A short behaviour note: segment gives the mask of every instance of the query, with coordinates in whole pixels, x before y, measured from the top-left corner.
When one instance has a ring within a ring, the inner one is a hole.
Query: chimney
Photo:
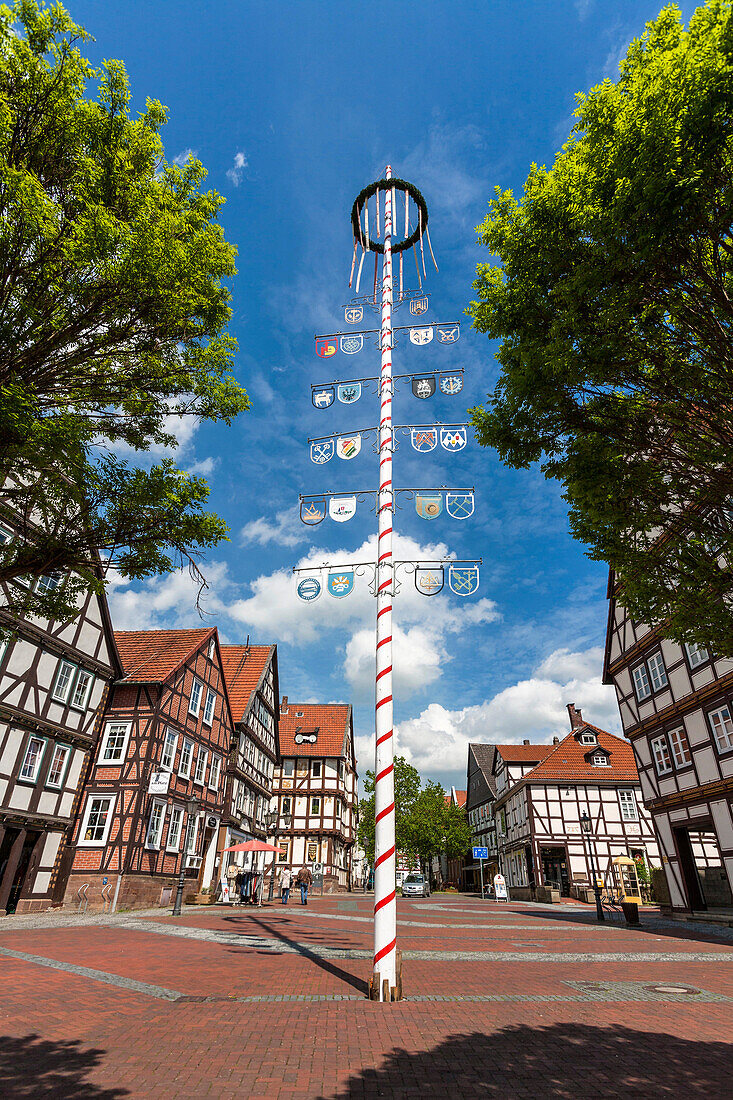
[[[560,740],[558,736],[554,736],[552,741],[553,745],[555,745],[559,744],[559,740]]]
[[[281,705],[281,710],[287,712],[288,697],[284,695],[283,694]]]
[[[523,741],[523,745],[528,746],[530,745],[530,739],[526,738]]]
[[[568,713],[570,718],[571,730],[573,730],[584,724],[583,723],[582,714],[581,710],[576,708],[574,703],[569,703],[567,706]]]

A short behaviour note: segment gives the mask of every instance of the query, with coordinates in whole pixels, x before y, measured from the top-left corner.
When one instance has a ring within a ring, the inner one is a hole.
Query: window
[[[280,841],[278,845],[280,850],[278,857],[278,863],[288,863],[290,856],[290,841]]]
[[[591,757],[591,765],[598,767],[608,766],[609,762],[608,758],[604,753],[596,752]]]
[[[709,654],[706,648],[695,643],[686,643],[685,648],[690,666],[693,669],[709,660]]]
[[[666,738],[664,735],[651,740],[651,747],[654,759],[656,770],[659,776],[664,775],[672,771],[672,765]]]
[[[216,700],[216,693],[209,688],[207,691],[203,717],[203,721],[208,725],[212,725],[214,715]]]
[[[318,847],[317,842],[308,842],[308,862],[312,863],[317,862],[318,858]]]
[[[166,730],[160,764],[161,770],[165,771],[172,772],[174,763],[178,737],[177,733],[170,729]]]
[[[106,843],[111,824],[114,801],[113,796],[99,796],[89,795],[80,832],[79,846],[98,846]]]
[[[715,711],[708,713],[717,746],[719,751],[724,751],[733,748],[733,721],[731,718],[729,707],[725,706]]]
[[[289,815],[291,814],[291,805],[292,805],[290,797],[284,797],[282,800],[281,809],[281,813]]]
[[[100,758],[100,764],[116,763],[123,760],[132,723],[109,722],[106,727]]]
[[[583,733],[581,737],[581,743],[591,745],[596,743],[596,738],[595,734],[591,733]]]
[[[183,817],[183,808],[174,805],[171,809],[170,823],[168,836],[167,847],[168,851],[178,851],[180,846],[180,841]]]
[[[37,779],[46,744],[46,739],[35,736],[30,736],[27,742],[24,756],[19,775],[19,779],[31,783],[35,783]]]
[[[657,652],[649,657],[647,663],[651,677],[653,690],[656,691],[667,685],[668,681],[661,652]]]
[[[303,758],[298,758],[296,762],[296,774],[299,776],[306,776],[308,772],[308,763],[307,759]]]
[[[221,767],[221,757],[214,755],[212,758],[209,781],[209,787],[213,790],[218,790]]]
[[[83,670],[79,670],[76,679],[70,701],[70,705],[78,709],[86,709],[94,678],[92,674]]]
[[[156,800],[152,803],[148,825],[145,846],[148,848],[159,849],[166,810],[166,803]]]
[[[71,750],[70,746],[59,744],[55,744],[53,753],[46,782],[46,786],[56,788],[61,788],[65,775],[71,756]]]
[[[204,784],[205,775],[209,752],[201,748],[200,747],[197,759],[194,779],[194,783],[202,785]]]
[[[72,663],[62,660],[58,668],[52,691],[52,698],[57,701],[64,702],[67,700],[76,668]]]
[[[669,733],[669,738],[675,765],[679,768],[683,767],[691,762],[691,755],[688,741],[684,729],[680,728]]]
[[[638,701],[642,701],[651,695],[651,688],[645,665],[641,665],[633,670],[633,674],[635,690]]]
[[[292,759],[287,759],[283,761],[283,777],[288,778],[292,778],[294,774],[294,763]]]
[[[181,752],[179,762],[179,775],[186,779],[190,777],[193,757],[194,744],[190,739],[184,738],[182,744]]]
[[[59,586],[61,579],[59,575],[41,575],[38,579],[35,585],[35,592],[43,594],[54,590]]]
[[[189,713],[197,717],[199,713],[203,685],[198,679],[194,678],[191,693],[189,704]]]
[[[189,814],[187,822],[184,850],[187,855],[191,855],[195,853],[196,847],[199,820],[198,816]]]
[[[310,813],[313,815],[320,815],[321,809],[321,801],[320,797],[315,797],[311,799],[311,806]]]
[[[637,803],[636,805],[635,793],[633,789],[619,790],[619,799],[623,821],[634,821],[638,820]]]
[[[322,769],[321,761],[317,760],[313,760],[311,764],[311,774],[313,778],[321,778],[321,767]]]

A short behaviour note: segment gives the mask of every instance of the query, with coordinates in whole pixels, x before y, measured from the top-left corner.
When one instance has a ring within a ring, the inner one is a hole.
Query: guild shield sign
[[[339,402],[347,404],[354,403],[360,399],[362,392],[362,385],[360,382],[352,383],[339,384],[337,390],[337,394]]]
[[[344,313],[346,323],[357,323],[362,321],[363,317],[363,306],[353,307],[346,306]]]
[[[433,327],[428,327],[426,328],[410,328],[410,339],[413,344],[420,345],[424,345],[430,343],[433,338]]]
[[[342,598],[350,594],[354,586],[354,570],[344,570],[339,572],[328,575],[327,585],[329,593],[336,598]]]
[[[338,344],[336,338],[328,337],[316,338],[316,342],[315,346],[317,355],[322,358],[327,358],[336,354],[338,349]]]
[[[448,580],[450,589],[457,595],[462,596],[467,596],[471,595],[478,589],[479,583],[479,566],[457,566],[451,565],[449,569],[449,575]]]
[[[466,493],[454,492],[446,492],[446,510],[453,519],[464,520],[470,517],[474,512],[475,503],[473,492]]]
[[[463,377],[460,375],[447,375],[440,378],[439,386],[442,393],[448,395],[454,395],[460,392],[463,387]]]
[[[312,388],[312,402],[315,407],[323,409],[330,407],[334,402],[335,396],[333,386],[318,388]]]
[[[310,446],[310,457],[313,462],[317,464],[323,464],[331,460],[334,454],[335,447],[332,439],[322,440],[312,442]]]
[[[450,343],[455,342],[459,339],[460,333],[460,326],[456,325],[454,327],[442,329],[438,327],[438,341],[442,343]]]
[[[329,512],[330,518],[337,522],[346,522],[355,515],[357,506],[356,495],[348,497],[331,498],[329,502]]]
[[[324,520],[326,512],[325,498],[310,500],[302,500],[300,506],[300,517],[303,523],[315,526]]]
[[[417,514],[422,518],[428,520],[436,519],[442,513],[443,507],[443,499],[441,493],[433,494],[417,493],[415,500]]]
[[[412,392],[417,398],[426,399],[432,396],[436,391],[436,382],[434,377],[413,377],[412,382]]]
[[[410,300],[410,315],[417,316],[424,314],[428,309],[428,298],[426,297]]]
[[[356,335],[342,336],[340,339],[340,343],[341,351],[346,354],[354,354],[360,352],[363,346],[363,334]]]
[[[415,571],[415,585],[418,591],[425,595],[430,596],[438,594],[444,588],[444,571],[442,567],[434,568],[417,567]]]
[[[312,602],[318,599],[322,592],[322,586],[320,581],[314,577],[306,577],[299,582],[296,588],[297,595],[305,602]]]
[[[348,460],[355,458],[361,450],[361,435],[357,434],[352,436],[340,437],[336,440],[336,452],[341,459]]]
[[[437,445],[437,437],[438,439],[437,429],[417,429],[413,428],[411,431],[411,442],[414,449],[421,452],[429,452],[435,449]]]
[[[447,428],[440,431],[440,442],[442,447],[449,452],[456,452],[461,450],[467,445],[467,432],[465,428]]]

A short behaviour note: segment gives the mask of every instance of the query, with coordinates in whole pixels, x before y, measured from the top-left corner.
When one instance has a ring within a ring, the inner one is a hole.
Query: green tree
[[[0,480],[5,518],[16,535],[0,547],[0,582],[53,572],[67,578],[58,589],[32,592],[21,585],[7,588],[10,611],[32,610],[60,617],[73,614],[76,595],[88,585],[103,587],[99,555],[129,578],[145,577],[187,562],[195,571],[202,552],[227,537],[225,522],[205,510],[207,482],[179,471],[171,459],[136,469],[121,453],[175,443],[168,418],[180,415],[229,423],[249,402],[230,372],[236,342],[227,333],[230,294],[224,282],[235,274],[234,251],[216,221],[223,197],[200,188],[207,173],[194,157],[181,167],[165,162],[160,134],[167,110],[152,99],[138,118],[131,115],[128,79],[122,62],[110,60],[95,70],[78,48],[89,37],[59,4],[47,8],[32,0],[19,0],[12,7],[0,6]]]
[[[708,0],[684,27],[677,7],[667,6],[630,45],[617,82],[606,80],[578,99],[575,128],[550,170],[533,164],[521,198],[497,189],[479,237],[497,260],[479,265],[471,313],[475,327],[499,343],[500,378],[486,406],[470,410],[480,444],[495,447],[505,462],[519,469],[540,461],[546,476],[562,482],[574,535],[590,546],[590,557],[610,563],[621,586],[623,601],[634,618],[659,625],[679,641],[696,640],[722,654],[733,655],[733,616],[731,612],[733,421],[733,238],[733,24],[730,0]]]
[[[399,851],[411,851],[409,846],[411,835],[411,814],[420,792],[421,780],[418,771],[402,757],[398,756],[394,761],[395,815],[396,846]],[[359,841],[370,863],[373,867],[375,854],[375,775],[373,771],[367,771],[364,783],[366,797],[360,801],[360,817],[358,831]]]

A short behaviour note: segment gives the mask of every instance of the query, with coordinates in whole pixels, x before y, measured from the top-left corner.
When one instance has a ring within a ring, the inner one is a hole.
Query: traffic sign
[[[488,859],[488,847],[473,847],[473,858],[480,860],[484,859]]]

